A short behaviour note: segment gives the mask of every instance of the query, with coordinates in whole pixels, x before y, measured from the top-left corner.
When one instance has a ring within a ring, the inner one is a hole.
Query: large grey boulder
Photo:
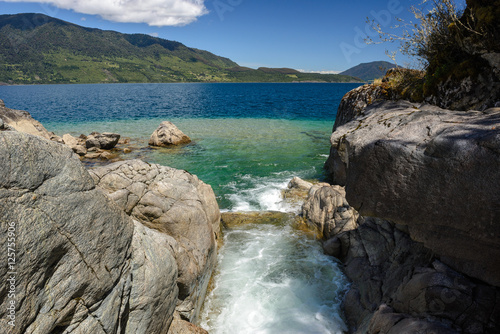
[[[0,253],[0,279],[5,283],[9,277],[15,279],[12,284],[2,284],[0,292],[0,333],[165,333],[170,325],[177,299],[176,264],[170,249],[169,237],[134,222],[110,199],[100,190],[96,188],[92,178],[69,148],[28,134],[7,131],[0,133],[0,220],[2,231],[7,231],[10,226],[12,234],[0,233],[0,243],[5,246],[14,243],[15,263],[8,269],[8,249]],[[14,315],[8,308],[11,304],[15,306],[15,327],[8,325]]]
[[[95,168],[90,171],[96,182],[97,186],[105,191],[125,212],[145,225],[151,228],[167,234],[175,239],[171,246],[175,254],[179,270],[178,284],[179,288],[179,304],[177,308],[183,318],[194,322],[201,307],[209,280],[216,263],[217,245],[216,241],[220,233],[220,214],[217,202],[212,188],[188,172],[154,164],[149,164],[139,160],[133,160],[114,163],[107,166]]]
[[[378,101],[367,107],[351,121],[337,127],[331,138],[332,147],[328,167],[333,176],[334,183],[346,185],[347,201],[363,215],[383,218],[408,227],[412,240],[420,242],[437,254],[441,260],[456,270],[496,286],[500,286],[500,267],[498,263],[500,256],[500,167],[500,109],[491,109],[484,112],[472,111],[467,112],[451,111],[428,105],[421,105],[403,101]]]
[[[166,147],[170,146],[190,143],[191,139],[175,126],[172,122],[164,121],[160,125],[153,133],[150,138],[149,143],[150,146]]]

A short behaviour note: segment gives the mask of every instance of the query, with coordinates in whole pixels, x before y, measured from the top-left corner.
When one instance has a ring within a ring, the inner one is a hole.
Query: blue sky
[[[286,67],[304,70],[325,71],[343,71],[360,63],[381,60],[391,61],[385,54],[385,49],[396,50],[397,44],[367,45],[362,42],[362,33],[366,28],[366,17],[378,19],[383,26],[388,27],[397,23],[393,15],[410,19],[409,6],[419,4],[421,0],[348,0],[344,1],[324,0],[130,0],[123,1],[107,0],[48,0],[24,2],[16,0],[0,1],[0,14],[31,12],[41,13],[84,26],[128,33],[143,33],[178,41],[188,46],[206,50],[231,59],[241,65],[256,68],[261,66],[272,67]],[[404,65],[409,59],[399,56],[398,63]]]

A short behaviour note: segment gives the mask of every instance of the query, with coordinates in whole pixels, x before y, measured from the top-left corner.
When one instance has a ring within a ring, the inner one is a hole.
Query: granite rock
[[[4,124],[3,128],[4,127],[9,126],[17,131],[39,136],[50,140],[50,139],[58,141],[60,139],[53,132],[49,132],[41,123],[32,118],[32,117],[27,111],[17,110],[7,108],[2,100],[0,100],[0,118]]]
[[[500,190],[500,135],[500,109],[489,109],[484,112],[474,111],[465,112],[445,110],[434,106],[415,104],[405,101],[376,101],[351,121],[337,127],[331,138],[332,147],[328,167],[334,183],[346,185],[347,201],[363,215],[383,218],[408,227],[412,240],[422,243],[439,256],[441,260],[456,270],[500,287],[500,267],[497,260],[500,256]]]
[[[495,333],[499,330],[500,308],[500,289],[488,285],[469,278],[453,270],[437,259],[435,254],[421,243],[416,242],[411,239],[406,226],[398,225],[382,219],[367,217],[359,217],[353,228],[333,232],[323,244],[325,253],[334,255],[344,263],[344,272],[352,282],[351,286],[345,297],[343,305],[346,319],[351,333],[413,333],[417,332],[456,333]],[[332,191],[315,191],[307,202],[318,202],[317,197],[325,197],[320,201],[332,207],[347,207],[344,200],[338,199],[337,206],[332,201]],[[315,211],[305,210],[304,215],[309,222],[320,225],[324,222],[324,216],[310,213]],[[343,195],[334,194],[339,198]]]
[[[130,333],[164,333],[173,320],[174,311],[177,303],[178,289],[176,282],[178,273],[173,251],[170,246],[172,242],[170,237],[153,229],[147,227],[134,220],[134,233],[132,243],[131,277],[132,281],[129,300],[126,331]]]
[[[4,283],[11,276],[8,272],[15,270],[14,297],[8,297],[8,287],[5,283],[0,290],[0,333],[166,333],[172,320],[178,292],[176,284],[177,272],[169,237],[135,222],[107,196],[95,186],[93,179],[70,149],[65,146],[31,135],[19,132],[0,132],[0,212],[1,230],[14,232],[10,236],[6,233],[0,234],[0,243],[8,245],[8,238],[15,237],[15,268],[0,267],[0,277]],[[15,300],[15,327],[10,327],[7,306]],[[0,261],[7,264],[7,252],[1,252]]]
[[[175,255],[179,272],[179,276],[177,281],[179,289],[179,301],[177,309],[184,319],[194,322],[197,317],[206,292],[207,285],[216,263],[217,247],[216,239],[220,237],[220,212],[212,188],[188,172],[154,164],[149,164],[139,160],[130,160],[92,169],[90,173],[94,178],[98,187],[108,193],[120,208],[146,226],[166,234],[172,237],[170,243]]]
[[[76,138],[69,134],[64,134],[62,138],[63,141],[65,145],[69,146],[74,152],[80,156],[85,156],[87,153],[87,149],[85,146],[85,142],[84,140],[80,138]]]
[[[357,228],[358,213],[351,207],[345,198],[345,190],[339,186],[320,185],[311,187],[307,198],[302,208],[302,215],[307,218],[308,223],[314,225],[320,231],[323,238],[330,239],[339,233],[351,230]]]
[[[166,147],[170,146],[190,143],[191,139],[175,126],[172,122],[164,121],[160,125],[153,133],[150,138],[149,143],[150,146]]]
[[[364,86],[347,94],[341,103],[331,139],[331,154],[325,166],[335,184],[345,185],[346,200],[360,213],[356,228],[331,235],[324,243],[325,252],[334,255],[344,262],[346,274],[353,282],[344,302],[345,313],[351,332],[364,333],[434,332],[441,333],[497,333],[500,325],[500,268],[497,260],[500,254],[500,200],[500,191],[496,185],[500,183],[500,109],[464,112],[445,110],[431,105],[386,100],[383,92]],[[308,219],[317,224],[324,224],[323,216],[310,209],[304,211]],[[330,203],[332,197],[330,189],[314,201]]]
[[[174,315],[174,318],[170,327],[169,330],[168,334],[207,334],[209,333],[205,330],[189,322],[182,319],[180,315],[176,312]]]
[[[87,149],[92,148],[90,147],[95,147],[99,149],[109,150],[113,148],[118,144],[121,135],[114,133],[104,133],[92,132],[86,139],[85,143]]]

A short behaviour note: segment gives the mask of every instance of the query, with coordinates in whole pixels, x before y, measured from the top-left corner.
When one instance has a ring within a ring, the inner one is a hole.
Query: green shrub
[[[500,35],[500,0],[491,1],[479,0],[467,0],[467,8],[458,8],[453,0],[424,0],[421,7],[411,6],[411,12],[415,15],[416,23],[397,20],[402,23],[397,27],[402,29],[402,34],[398,35],[382,31],[381,27],[374,21],[368,21],[379,34],[380,42],[399,41],[400,46],[399,50],[402,54],[417,58],[426,72],[425,78],[418,78],[413,84],[407,83],[402,84],[403,92],[411,90],[411,96],[428,96],[434,94],[439,84],[450,79],[457,82],[465,78],[469,77],[473,80],[486,71],[489,65],[480,55],[486,52],[500,52],[500,46],[498,42]],[[368,38],[367,43],[377,43]],[[413,80],[410,76],[403,80]],[[416,91],[420,89],[420,94]]]

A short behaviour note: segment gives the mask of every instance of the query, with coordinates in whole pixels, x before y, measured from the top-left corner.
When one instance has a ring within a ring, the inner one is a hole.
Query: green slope
[[[352,76],[360,78],[366,81],[371,81],[383,77],[389,69],[396,67],[396,65],[392,63],[385,61],[374,61],[376,62],[364,63],[360,64],[345,71],[339,74]]]
[[[227,58],[217,56],[209,52],[188,47],[180,43],[142,34],[128,34],[83,27],[41,14],[19,14],[15,15],[0,15],[0,82],[14,84],[142,82],[282,82],[303,81],[344,82],[361,81],[349,76],[331,75],[327,76],[306,74],[288,69],[272,69],[262,68],[257,70],[240,67],[234,62]]]

